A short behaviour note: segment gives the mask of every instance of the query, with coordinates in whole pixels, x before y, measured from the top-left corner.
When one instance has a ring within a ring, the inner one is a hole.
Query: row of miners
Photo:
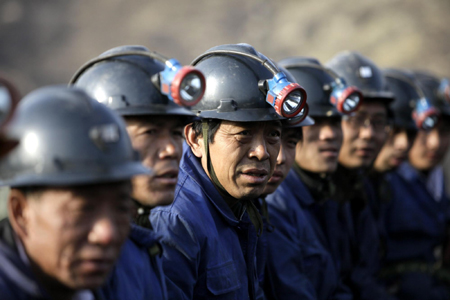
[[[0,299],[65,299],[82,300],[105,299],[231,299],[239,300],[252,299],[450,299],[450,248],[446,248],[450,209],[441,165],[450,142],[450,86],[448,81],[422,71],[378,68],[372,61],[356,52],[341,52],[325,64],[312,57],[293,57],[274,62],[246,43],[212,47],[187,66],[140,46],[123,46],[112,49],[89,61],[76,72],[68,86],[49,86],[32,92],[21,100],[15,88],[5,80],[0,80],[0,174],[1,184],[11,188],[8,198],[8,217],[0,222]]]

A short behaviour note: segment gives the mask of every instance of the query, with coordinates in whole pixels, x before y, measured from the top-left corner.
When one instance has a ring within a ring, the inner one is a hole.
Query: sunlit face
[[[348,168],[367,168],[371,166],[382,147],[387,137],[388,129],[387,109],[382,102],[364,102],[354,116],[347,117],[342,119],[343,142],[339,156],[339,162],[344,166]]]
[[[412,166],[421,171],[428,171],[430,170],[442,162],[447,152],[450,142],[450,120],[442,120],[438,125],[438,127],[430,131],[420,130],[419,131],[415,139],[412,147],[409,153],[409,160]]]
[[[286,177],[295,161],[296,146],[300,139],[301,135],[299,132],[303,129],[299,128],[283,128],[281,140],[281,145],[279,153],[277,157],[276,166],[273,174],[270,178],[263,193],[266,195],[273,193],[281,183]]]
[[[374,168],[379,172],[383,172],[391,170],[398,167],[401,163],[407,159],[408,152],[411,147],[417,132],[414,130],[408,130],[400,128],[395,128],[389,132],[388,137],[385,143],[377,157],[374,164]]]
[[[136,176],[133,180],[133,198],[142,204],[151,207],[171,204],[174,198],[174,193],[177,181],[179,169],[179,164],[182,154],[183,132],[184,124],[181,122],[180,117],[170,116],[146,116],[144,117],[127,118],[127,130],[130,136],[132,142],[133,148],[139,152],[143,165],[152,169],[155,174],[151,176],[145,175]]]
[[[219,181],[226,191],[233,197],[237,199],[253,199],[259,197],[263,192],[267,183],[275,168],[277,156],[280,149],[281,141],[281,124],[279,121],[267,122],[240,122],[222,121],[214,136],[213,142],[209,144],[211,162]],[[207,173],[207,162],[203,142],[203,138],[199,136],[198,141],[200,153],[196,152],[196,156],[201,157],[202,166]]]
[[[129,231],[131,203],[130,197],[131,185],[127,182],[109,184],[85,186],[69,188],[50,188],[45,190],[37,196],[30,196],[22,201],[23,207],[23,218],[19,223],[23,224],[25,233],[20,236],[27,254],[32,262],[37,266],[38,278],[76,290],[97,288],[104,283],[113,267],[120,253],[121,247],[127,237]],[[13,190],[11,195],[26,198],[19,190]]]
[[[327,117],[314,117],[315,124],[311,126],[303,127],[303,139],[297,144],[295,160],[301,168],[314,173],[330,173],[335,171],[337,167],[339,151],[342,143],[342,137],[341,120],[338,116],[333,118]]]

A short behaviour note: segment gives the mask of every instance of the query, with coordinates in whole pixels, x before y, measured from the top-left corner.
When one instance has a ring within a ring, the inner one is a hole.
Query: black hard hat
[[[307,105],[306,112],[307,116],[301,121],[297,123],[298,122],[292,122],[292,120],[288,119],[283,121],[283,127],[286,128],[294,128],[314,125],[315,123],[314,119],[309,116],[309,101]],[[291,82],[295,82],[299,83],[291,73],[286,69],[278,64],[277,65],[278,69],[283,72],[286,76],[287,79]]]
[[[413,111],[416,105],[416,102],[422,97],[420,88],[411,72],[404,70],[394,69],[385,69],[382,71],[390,91],[394,94],[395,100],[390,105],[392,116],[393,125],[403,128],[413,130],[417,130],[417,127],[413,119]]]
[[[272,61],[257,51],[251,46],[247,44],[232,44],[213,47],[195,59],[192,64],[202,71],[206,79],[206,90],[202,100],[196,105],[192,107],[192,111],[197,113],[200,117],[241,122],[247,122],[281,120],[285,119],[275,111],[274,107],[266,102],[266,95],[260,88],[259,84],[261,80],[265,80],[273,78],[274,74],[273,70],[278,70]]]
[[[123,120],[108,108],[91,98],[82,89],[60,86],[50,86],[33,91],[22,100],[17,108],[16,115],[8,127],[8,132],[20,141],[19,145],[6,156],[0,163],[0,184],[16,187],[21,186],[51,186],[93,184],[126,180],[138,174],[149,174],[150,170],[142,166],[128,136]]]
[[[289,57],[278,62],[279,65],[287,69],[294,77],[296,81],[304,87],[307,92],[308,96],[309,115],[313,117],[341,117],[342,115],[330,101],[331,83],[337,80],[333,75],[333,74],[324,68],[317,59],[308,57]]]
[[[75,74],[70,83],[87,91],[88,94],[99,102],[103,103],[123,116],[156,115],[169,115],[184,116],[190,118],[196,117],[190,110],[176,104],[160,91],[152,81],[152,76],[164,70],[165,66],[160,60],[150,57],[149,54],[159,57],[157,53],[151,52],[146,48],[142,46],[121,46],[108,50],[102,54],[92,62],[88,62],[88,67],[83,67]],[[135,55],[122,55],[128,52],[135,52]],[[103,60],[101,59],[106,57],[110,58]]]
[[[441,79],[430,73],[425,71],[413,71],[414,76],[428,99],[430,100],[431,104],[439,110],[442,116],[447,118],[450,117],[450,103],[446,100],[444,96],[439,94],[439,88],[441,83]]]
[[[371,60],[357,52],[353,51],[344,51],[336,55],[329,61],[325,65],[345,80],[348,85],[356,86],[362,93],[364,97],[364,101],[374,101],[372,100],[382,101],[388,104],[394,100],[394,96],[392,92],[389,91],[383,75],[381,71]]]

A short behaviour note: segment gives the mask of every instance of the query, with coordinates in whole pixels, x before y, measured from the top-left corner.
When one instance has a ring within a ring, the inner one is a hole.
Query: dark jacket
[[[349,289],[342,284],[339,272],[341,264],[339,259],[340,245],[342,241],[342,225],[337,218],[339,206],[337,202],[327,201],[319,203],[314,200],[308,190],[295,171],[291,170],[286,178],[274,193],[266,197],[269,208],[270,219],[275,228],[274,232],[268,234],[269,246],[269,253],[266,286],[270,295],[274,299],[352,299],[352,295]]]
[[[167,281],[169,299],[179,300],[190,299],[200,300],[205,299],[264,299],[256,273],[259,269],[256,264],[257,233],[245,212],[239,221],[228,206],[204,171],[199,161],[188,147],[184,152],[181,162],[174,202],[169,206],[153,208],[150,216],[151,222],[158,234],[162,235],[163,253],[163,266]]]

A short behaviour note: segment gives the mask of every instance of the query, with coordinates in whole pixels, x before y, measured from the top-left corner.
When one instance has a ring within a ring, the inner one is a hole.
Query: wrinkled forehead
[[[260,122],[240,122],[224,120],[221,123],[222,126],[226,126],[239,128],[254,129],[261,128],[276,127],[281,129],[282,125],[281,121],[277,120]]]

